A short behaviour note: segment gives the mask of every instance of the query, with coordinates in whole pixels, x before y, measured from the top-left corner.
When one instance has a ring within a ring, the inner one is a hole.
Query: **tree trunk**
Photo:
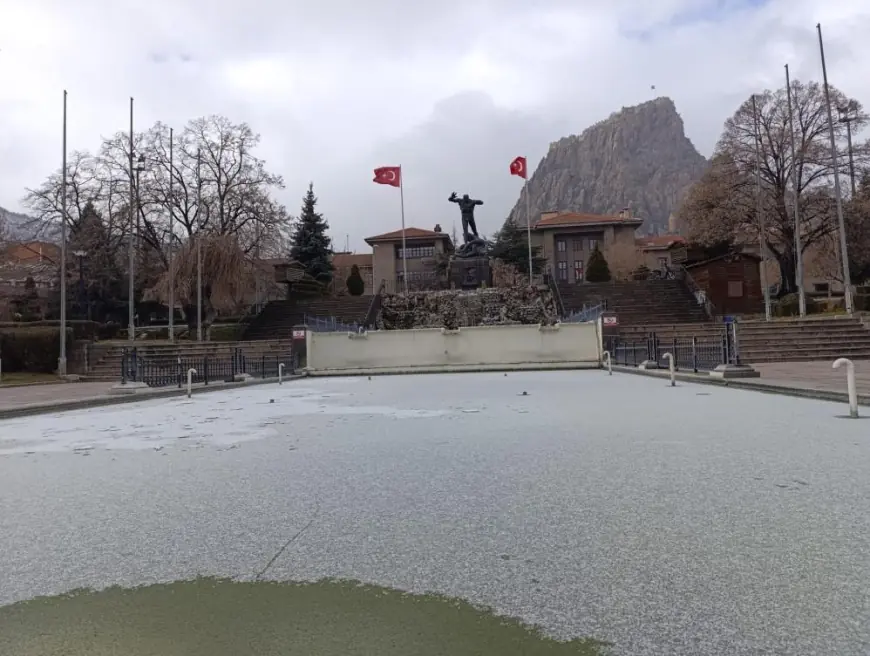
[[[779,298],[789,294],[793,294],[797,292],[796,277],[796,268],[794,254],[792,249],[787,249],[780,253],[774,253],[779,266],[781,282],[777,296]]]

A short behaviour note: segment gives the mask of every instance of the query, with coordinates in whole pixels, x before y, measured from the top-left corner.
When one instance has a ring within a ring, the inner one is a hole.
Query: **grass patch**
[[[12,373],[3,372],[0,378],[0,387],[6,387],[26,385],[36,383],[59,382],[59,378],[55,374],[43,373],[21,372],[10,372]]]
[[[313,583],[238,582],[219,579],[201,578],[196,580],[129,589],[114,587],[99,592],[79,591],[55,597],[43,597],[0,608],[0,653],[21,656],[117,656],[282,656],[294,654],[309,656],[505,656],[600,656],[605,643],[585,638],[564,643],[544,636],[540,631],[512,619],[500,617],[460,600],[428,595],[422,596],[351,582],[324,581]]]

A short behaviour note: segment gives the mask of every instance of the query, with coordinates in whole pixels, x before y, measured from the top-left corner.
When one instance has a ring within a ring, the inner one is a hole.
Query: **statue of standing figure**
[[[461,198],[454,192],[449,196],[448,201],[458,204],[461,212],[462,227],[463,233],[463,245],[456,248],[456,257],[480,257],[486,255],[486,244],[485,240],[481,239],[478,233],[474,216],[474,210],[476,206],[483,205],[483,201],[470,198],[469,194],[464,194]]]

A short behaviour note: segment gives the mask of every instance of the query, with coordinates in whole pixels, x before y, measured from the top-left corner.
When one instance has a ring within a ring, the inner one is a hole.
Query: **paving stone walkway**
[[[762,376],[754,382],[812,390],[841,392],[846,393],[846,370],[841,368],[836,370],[832,368],[833,360],[823,361],[770,363],[752,365]],[[870,361],[854,361],[857,388],[859,395],[870,395]]]

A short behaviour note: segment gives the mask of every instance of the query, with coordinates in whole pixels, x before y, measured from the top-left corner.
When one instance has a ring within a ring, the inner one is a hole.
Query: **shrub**
[[[596,243],[596,245],[588,260],[586,272],[586,282],[609,282],[611,279],[611,273],[606,259]]]
[[[60,352],[60,329],[53,327],[19,327],[17,328],[0,328],[0,358],[3,364],[3,369],[10,372],[52,373],[56,371]],[[72,330],[67,329],[67,352],[71,351]]]
[[[632,271],[631,278],[636,281],[640,281],[648,279],[651,273],[650,269],[646,265],[642,264]]]
[[[777,317],[786,317],[799,316],[799,296],[795,292],[782,297],[775,302],[772,307],[772,314]],[[807,314],[817,313],[821,311],[818,303],[808,295],[806,298],[806,310]]]
[[[347,289],[350,295],[355,296],[360,296],[364,294],[365,288],[365,283],[362,277],[358,266],[354,264],[351,269],[350,274],[346,281]]]

